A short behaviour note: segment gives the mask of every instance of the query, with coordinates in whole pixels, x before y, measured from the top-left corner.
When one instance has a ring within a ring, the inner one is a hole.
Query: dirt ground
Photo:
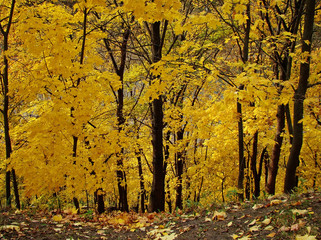
[[[0,215],[0,239],[40,239],[44,240],[63,239],[176,239],[266,239],[321,239],[321,193],[311,193],[297,196],[281,196],[256,202],[234,203],[218,206],[214,206],[209,209],[195,209],[187,213],[147,213],[143,214],[115,212],[111,214],[99,215],[85,213],[78,215],[70,211],[58,212],[47,212],[31,210],[19,211],[9,211],[1,210]]]

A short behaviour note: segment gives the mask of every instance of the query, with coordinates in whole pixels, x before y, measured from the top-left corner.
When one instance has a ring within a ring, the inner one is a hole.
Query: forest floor
[[[249,239],[321,239],[321,193],[310,193],[292,196],[279,196],[264,200],[239,203],[231,203],[223,205],[214,205],[209,209],[196,208],[186,213],[178,212],[174,214],[164,213],[146,213],[142,214],[113,212],[109,214],[97,215],[89,211],[78,215],[69,210],[61,212],[54,211],[50,212],[33,210],[15,211],[9,211],[1,210],[0,215],[0,239],[70,239],[168,239]]]

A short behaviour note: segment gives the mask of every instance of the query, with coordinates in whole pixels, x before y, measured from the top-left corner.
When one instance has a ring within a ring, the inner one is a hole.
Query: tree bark
[[[124,32],[120,52],[121,50],[121,57],[119,65],[117,63],[112,50],[107,39],[104,39],[105,45],[107,49],[113,64],[116,74],[120,77],[121,87],[117,91],[117,100],[116,98],[117,105],[117,109],[116,113],[117,119],[117,124],[119,133],[123,131],[124,127],[125,120],[124,115],[124,82],[123,84],[127,50],[127,45],[130,33],[130,29],[126,28]],[[118,157],[117,164],[117,170],[116,170],[118,190],[119,194],[119,204],[120,210],[128,212],[129,210],[127,195],[127,189],[126,174],[124,170],[124,164],[123,157],[124,149],[122,146],[120,152],[117,156]]]
[[[253,147],[251,161],[251,168],[254,180],[254,197],[257,198],[259,197],[260,193],[260,175],[257,171],[257,157],[258,139],[258,131],[256,131],[253,138]]]
[[[152,136],[153,158],[153,179],[150,197],[149,208],[149,212],[160,211],[164,211],[165,207],[165,181],[166,169],[164,165],[163,144],[163,130],[164,126],[163,117],[163,97],[160,95],[152,101],[151,113],[152,121]],[[162,43],[160,27],[161,23],[159,21],[151,24],[151,31],[152,53],[152,59],[153,63],[159,62],[162,56],[161,52],[162,48]],[[160,76],[152,76],[152,81],[156,78]],[[165,34],[165,28],[163,34]]]
[[[137,156],[138,166],[139,175],[140,183],[140,208],[142,213],[146,212],[145,211],[145,206],[146,192],[144,183],[144,179],[142,167],[141,156]]]
[[[302,145],[303,141],[303,124],[301,120],[303,119],[304,103],[305,96],[308,86],[308,80],[310,73],[310,56],[304,56],[311,53],[311,47],[313,31],[314,20],[315,6],[315,0],[306,0],[306,12],[305,17],[304,30],[302,38],[302,55],[305,57],[304,62],[302,62],[300,66],[300,70],[299,83],[294,95],[293,130],[293,142],[291,147],[290,154],[287,164],[285,180],[284,185],[284,193],[291,193],[297,185],[296,176],[296,170],[299,164],[299,159]]]
[[[238,197],[240,201],[243,201],[244,199],[244,185],[243,187],[244,177],[245,162],[244,153],[244,144],[243,140],[244,136],[243,129],[242,107],[241,103],[239,102],[237,102],[237,113],[239,114],[238,125],[238,137],[239,157],[239,165],[238,185]]]
[[[275,190],[276,178],[278,170],[278,167],[283,139],[283,134],[285,130],[285,115],[287,110],[285,105],[281,104],[282,105],[278,105],[277,114],[277,129],[275,137],[275,143],[272,152],[271,160],[269,161],[266,188],[267,193],[271,194],[275,194]],[[276,67],[276,72],[275,74],[278,79],[279,68],[281,70],[281,74],[280,79],[283,81],[287,81],[290,77],[292,65],[292,58],[288,52],[294,52],[295,48],[295,41],[289,41],[284,45],[283,49],[285,49],[283,57],[275,50],[275,57],[277,60],[275,61]],[[288,31],[295,35],[297,33],[303,10],[303,1],[297,1],[292,9],[294,10],[292,19],[284,31]],[[270,27],[271,35],[275,35],[280,34],[281,28],[277,29],[276,34]],[[291,119],[287,118],[289,131],[291,131]],[[270,20],[267,13],[265,18],[268,25],[270,25]],[[283,87],[280,84],[279,89],[279,93],[281,93]],[[265,6],[267,7],[267,2],[264,1]]]
[[[177,180],[176,193],[176,197],[175,208],[182,209],[183,209],[183,204],[182,189],[182,180],[183,170],[184,164],[185,154],[183,151],[179,151],[176,155],[176,168]],[[177,141],[179,141],[183,140],[184,132],[183,128],[182,130],[181,128],[177,133]]]
[[[268,171],[266,189],[267,193],[271,194],[275,194],[275,190],[276,178],[278,170],[280,154],[281,152],[281,148],[283,141],[283,136],[285,124],[285,106],[282,104],[278,106],[277,113],[277,131],[275,137],[275,144],[273,148],[271,160],[269,162],[268,167]]]
[[[239,166],[238,185],[237,183],[238,191],[238,197],[240,201],[244,201],[244,173],[245,169],[244,148],[244,144],[243,140],[244,136],[243,122],[242,113],[242,105],[238,100],[237,103],[237,112],[239,116],[238,123],[238,135],[239,157]],[[244,44],[243,49],[241,55],[243,63],[248,63],[249,47],[250,33],[251,25],[250,4],[248,2],[246,11],[248,18],[246,21],[245,33],[244,40]],[[244,86],[245,85],[241,85],[238,90],[243,90]]]
[[[3,108],[1,111],[3,115],[4,129],[5,140],[6,158],[9,159],[11,155],[12,151],[11,139],[10,135],[9,112],[9,94],[8,96],[9,90],[9,62],[7,56],[4,54],[3,60],[4,66],[2,77],[3,93],[4,97],[3,102]],[[19,197],[18,186],[14,169],[12,169],[11,172],[8,170],[6,170],[6,196],[7,206],[11,207],[11,197],[12,199],[11,192],[11,175],[12,175],[14,191],[16,207],[20,210],[20,201]],[[10,13],[8,17],[8,22],[5,29],[0,22],[0,30],[3,37],[3,51],[7,51],[9,48],[9,42],[8,44],[9,37],[9,33],[11,28],[14,11],[16,1],[12,0],[10,8]]]

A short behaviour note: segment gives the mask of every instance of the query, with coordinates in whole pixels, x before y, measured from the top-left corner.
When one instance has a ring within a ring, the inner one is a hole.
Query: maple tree
[[[309,9],[308,1],[227,0],[223,1],[114,1],[94,0],[54,1],[6,1],[1,7],[1,64],[3,129],[5,157],[1,164],[6,167],[7,199],[10,206],[10,182],[13,181],[17,208],[19,203],[18,184],[23,203],[36,201],[36,197],[56,198],[59,203],[73,201],[79,211],[82,205],[90,207],[95,204],[100,214],[110,207],[126,211],[132,209],[149,212],[183,209],[193,204],[210,204],[217,201],[258,198],[264,193],[272,194],[284,191],[289,193],[296,187],[317,189],[320,178],[320,110],[319,53],[318,26],[321,17],[316,7]],[[306,74],[304,58],[308,57],[311,75]],[[313,39],[306,31],[311,30],[314,22],[317,29]],[[287,167],[283,159],[289,159]]]

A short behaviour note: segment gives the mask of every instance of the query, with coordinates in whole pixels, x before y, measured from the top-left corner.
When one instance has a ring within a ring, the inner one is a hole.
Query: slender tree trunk
[[[239,163],[238,182],[238,197],[240,201],[243,201],[244,199],[244,185],[243,187],[244,177],[245,162],[244,153],[244,148],[243,135],[244,137],[243,128],[242,108],[242,106],[240,102],[237,102],[237,113],[239,114],[238,125],[238,136],[239,156]]]
[[[115,70],[120,79],[121,85],[117,92],[117,100],[116,98],[117,106],[117,110],[116,114],[117,118],[118,131],[121,132],[124,128],[125,119],[124,116],[124,83],[123,85],[125,67],[127,51],[127,45],[130,33],[130,29],[125,29],[123,36],[123,40],[120,51],[121,51],[121,57],[119,65],[117,63],[112,50],[107,39],[104,39],[106,49],[107,49],[113,64]],[[123,157],[124,149],[122,146],[119,155],[118,153],[117,167],[117,171],[116,171],[118,187],[119,197],[119,202],[120,210],[128,212],[129,210],[127,195],[127,189],[126,174],[124,170],[124,164]]]
[[[289,116],[287,106],[282,104],[278,106],[277,113],[277,129],[275,137],[275,144],[272,151],[272,155],[268,167],[268,174],[267,178],[266,191],[270,194],[275,194],[275,189],[276,179],[282,144],[283,140],[283,136],[285,125],[285,113],[287,117],[288,128],[291,133],[292,129],[291,124],[291,119]],[[287,81],[290,77],[292,65],[292,58],[289,53],[289,52],[293,53],[295,51],[296,41],[289,41],[285,44],[284,49],[285,49],[283,58],[276,51],[275,56],[278,61],[276,61],[276,69],[281,69],[281,74],[280,79],[283,81]],[[303,10],[304,1],[296,1],[292,9],[294,10],[292,15],[293,17],[289,25],[288,29],[283,31],[290,31],[293,35],[297,34],[298,28],[300,23]],[[267,23],[270,24],[268,14],[266,16]],[[283,87],[279,85],[279,93],[281,93]],[[280,34],[280,27],[277,31],[277,34]],[[276,70],[276,77],[278,77],[278,70]],[[271,33],[272,35],[276,33]]]
[[[176,155],[176,167],[177,181],[176,194],[176,198],[175,207],[179,209],[183,209],[183,204],[182,189],[182,180],[183,170],[184,164],[185,154],[183,151],[179,151]],[[177,132],[177,141],[179,141],[183,140],[184,131],[185,130],[181,129]]]
[[[153,178],[151,192],[150,196],[149,209],[150,212],[159,211],[164,211],[165,207],[165,182],[166,168],[164,163],[163,146],[163,130],[164,126],[163,117],[163,97],[160,95],[152,101],[152,109],[151,107],[152,115],[152,136],[153,158]],[[162,43],[160,27],[161,22],[156,22],[151,25],[151,31],[152,53],[152,57],[153,63],[158,62],[162,56],[161,52],[162,48]],[[156,78],[158,76],[152,76],[152,78]],[[164,29],[163,36],[166,30]]]
[[[259,197],[260,193],[260,176],[258,172],[257,171],[257,157],[258,139],[258,131],[256,131],[253,138],[253,147],[251,161],[251,167],[254,180],[254,197],[257,198]]]
[[[3,102],[3,108],[1,111],[3,115],[4,129],[6,149],[6,158],[9,159],[11,155],[12,151],[10,132],[9,115],[9,95],[8,97],[9,89],[9,62],[7,56],[4,54],[3,60],[4,66],[2,77],[3,93],[4,97]],[[16,207],[20,210],[20,201],[19,197],[18,186],[14,169],[12,169],[11,172],[8,170],[6,170],[6,194],[7,206],[11,207],[11,188],[10,184],[11,180],[11,175],[12,175],[14,191]],[[11,28],[14,11],[16,0],[11,0],[10,13],[8,17],[8,22],[6,26],[7,27],[3,27],[0,22],[0,31],[3,36],[3,51],[7,51],[9,48],[9,42],[8,44],[9,36],[10,28]]]
[[[282,104],[278,106],[277,113],[277,130],[275,138],[275,144],[273,148],[271,160],[269,161],[268,168],[267,182],[266,189],[267,193],[271,194],[275,194],[275,190],[276,178],[278,170],[280,154],[281,152],[281,148],[283,141],[283,136],[285,124],[285,106]]]
[[[80,65],[83,65],[84,61],[85,53],[86,42],[87,32],[87,21],[88,15],[90,10],[89,10],[85,7],[83,11],[83,24],[82,45],[80,55],[80,61],[79,59]],[[78,136],[73,135],[73,155],[74,160],[73,164],[76,164],[77,151],[78,145]],[[78,199],[74,196],[73,198],[73,202],[78,214],[80,213],[80,207]],[[73,120],[74,119],[74,115],[73,112],[75,111],[75,107],[73,106],[71,107],[70,116]],[[76,86],[77,88],[79,87],[81,78],[79,78],[78,77]],[[74,121],[72,124],[74,125]]]
[[[299,83],[294,95],[294,101],[293,124],[293,142],[291,148],[290,154],[287,165],[286,172],[284,187],[284,193],[291,193],[296,186],[296,170],[299,164],[299,158],[303,141],[303,124],[301,120],[303,119],[304,106],[304,102],[305,96],[308,86],[308,79],[310,75],[310,55],[305,59],[305,61],[301,63],[300,68],[300,72]],[[315,0],[306,0],[306,12],[305,17],[304,30],[302,38],[302,55],[311,53],[311,47],[313,31],[314,20],[315,6]]]
[[[244,136],[243,124],[242,111],[242,105],[238,100],[237,103],[237,112],[239,116],[238,123],[238,134],[239,156],[239,166],[238,185],[237,183],[238,191],[238,197],[240,201],[244,200],[244,171],[245,166],[244,151],[244,144],[243,140]],[[244,40],[244,44],[242,52],[242,59],[243,63],[248,63],[249,47],[250,33],[251,25],[250,4],[248,2],[246,11],[248,18],[246,21],[245,33]],[[243,90],[244,86],[242,84],[239,88],[239,90]]]
[[[140,208],[142,213],[146,212],[145,211],[145,206],[146,192],[144,184],[144,179],[142,167],[141,157],[139,155],[137,158],[138,163],[138,167],[140,183]]]

